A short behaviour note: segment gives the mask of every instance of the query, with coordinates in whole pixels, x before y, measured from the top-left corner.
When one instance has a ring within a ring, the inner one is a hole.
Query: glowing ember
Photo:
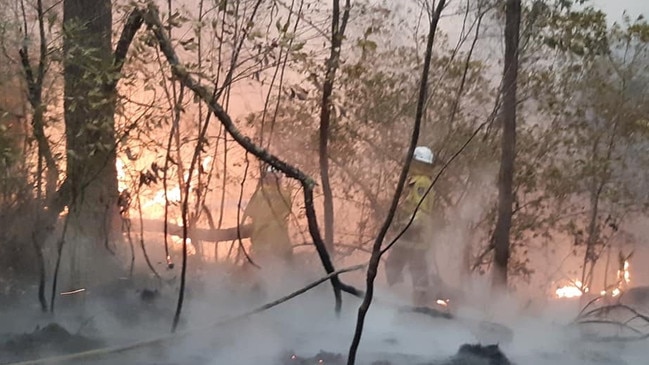
[[[86,290],[85,288],[81,288],[81,289],[74,290],[66,292],[62,292],[59,294],[63,296],[66,295],[71,295],[80,293],[85,291]]]
[[[605,296],[610,294],[612,297],[616,297],[620,295],[621,294],[621,290],[619,288],[615,288],[610,291],[610,292],[606,290],[602,290],[600,293],[601,296]]]
[[[588,288],[583,288],[583,285],[581,281],[577,280],[574,285],[567,285],[556,289],[555,294],[557,298],[573,298],[582,296],[584,292],[588,292]]]
[[[445,300],[440,299],[436,300],[436,303],[441,306],[447,307],[448,305],[448,300]]]

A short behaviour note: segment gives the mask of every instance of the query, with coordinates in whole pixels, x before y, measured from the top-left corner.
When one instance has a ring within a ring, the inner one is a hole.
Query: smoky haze
[[[413,307],[409,272],[403,282],[389,287],[385,273],[385,257],[379,266],[374,300],[365,323],[357,364],[458,364],[451,359],[463,344],[497,345],[513,364],[645,364],[647,313],[649,309],[647,228],[646,155],[649,126],[646,98],[649,69],[647,25],[610,27],[627,8],[632,21],[649,10],[645,1],[591,2],[608,16],[603,29],[592,14],[574,23],[561,11],[542,13],[527,31],[521,58],[515,214],[512,232],[508,295],[493,292],[491,239],[496,218],[500,156],[498,107],[502,69],[504,16],[493,1],[449,1],[435,40],[429,88],[419,144],[431,147],[436,157],[435,174],[481,128],[476,136],[441,175],[433,190],[438,215],[427,223],[434,228],[428,240],[432,298],[428,312]],[[42,223],[55,210],[46,190],[44,157],[33,117],[38,110],[12,92],[34,90],[12,76],[27,74],[15,49],[27,43],[31,53],[38,49],[37,2],[0,0],[10,10],[1,16],[0,124],[0,364],[98,350],[60,363],[111,364],[346,364],[361,299],[344,293],[341,311],[337,315],[330,281],[271,308],[254,311],[326,276],[309,230],[302,188],[296,181],[283,177],[291,196],[289,230],[295,266],[257,257],[245,228],[244,211],[253,198],[266,167],[231,137],[201,99],[173,76],[147,25],[138,32],[119,77],[115,123],[118,146],[99,146],[95,151],[114,150],[121,207],[116,238],[86,245],[67,233],[68,206],[54,213],[52,225]],[[315,179],[314,203],[321,236],[324,232],[324,194],[321,181],[319,140],[322,91],[329,52],[330,4],[318,1],[250,1],[183,1],[160,3],[163,23],[170,19],[166,6],[173,6],[171,42],[192,77],[223,92],[218,98],[243,136]],[[334,210],[334,249],[330,254],[337,270],[368,262],[372,243],[388,212],[414,120],[428,21],[424,2],[354,1],[332,95],[328,159]],[[59,172],[54,188],[64,189],[67,149],[63,87],[62,6],[46,0],[48,29],[43,30],[52,51],[44,86],[44,133]],[[113,4],[113,32],[119,35],[132,4]],[[183,253],[187,258],[183,305],[176,334],[170,331],[181,291]],[[589,52],[593,33],[620,48],[605,55]],[[365,267],[339,276],[347,284],[365,290]],[[197,238],[198,232],[215,236],[230,228],[230,237],[217,242]],[[83,228],[94,232],[112,224],[107,217]],[[183,239],[183,201],[187,201],[188,236]],[[41,275],[45,284],[45,301],[37,301]],[[593,237],[594,255],[584,254],[588,237]],[[91,135],[101,135],[103,127],[88,122]],[[623,43],[635,28],[639,32],[633,43]],[[602,293],[603,299],[581,310]],[[589,312],[600,305],[611,310]],[[616,306],[619,300],[633,310]]]

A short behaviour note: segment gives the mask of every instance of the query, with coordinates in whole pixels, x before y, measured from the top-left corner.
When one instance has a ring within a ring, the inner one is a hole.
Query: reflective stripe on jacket
[[[402,198],[398,207],[396,219],[397,227],[401,229],[406,226],[414,213],[414,218],[412,223],[402,237],[404,246],[415,248],[427,248],[430,230],[432,223],[432,217],[434,198],[434,193],[432,189],[426,196],[426,194],[432,183],[432,179],[426,175],[417,174],[409,177],[403,193]]]

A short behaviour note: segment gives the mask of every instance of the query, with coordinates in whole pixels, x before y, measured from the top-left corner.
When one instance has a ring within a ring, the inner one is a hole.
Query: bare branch
[[[354,336],[350,347],[347,364],[351,365],[355,364],[356,356],[362,335],[365,318],[371,304],[373,298],[374,284],[382,254],[381,247],[396,211],[407,177],[410,165],[409,161],[411,160],[419,137],[419,133],[425,107],[425,102],[428,91],[428,80],[432,55],[432,50],[438,23],[445,4],[445,0],[440,0],[435,12],[430,20],[428,37],[427,41],[426,52],[420,85],[418,102],[413,131],[408,151],[392,201],[388,215],[372,247],[372,253],[367,271],[366,286],[366,292],[361,305],[358,310],[358,316]]]
[[[113,57],[113,61],[114,71],[119,74],[124,64],[125,59],[131,44],[136,34],[143,22],[142,11],[136,8],[130,13],[128,17],[116,46]],[[113,88],[115,87],[118,80],[120,79],[118,75],[108,87]]]
[[[299,180],[303,188],[306,212],[309,224],[309,230],[323,265],[327,273],[334,273],[335,269],[323,241],[318,229],[313,201],[313,188],[315,184],[314,180],[297,168],[286,163],[254,143],[237,129],[229,115],[217,101],[212,97],[212,93],[205,87],[197,82],[181,64],[177,56],[160,20],[156,7],[150,3],[148,10],[144,15],[144,20],[153,32],[158,42],[160,49],[167,59],[175,76],[188,88],[207,104],[210,110],[220,121],[223,126],[234,139],[238,143],[249,152],[258,158],[281,171],[287,176]],[[360,291],[353,287],[342,283],[336,275],[332,275],[331,280],[336,296],[340,296],[339,292],[342,290],[354,295],[360,295]]]

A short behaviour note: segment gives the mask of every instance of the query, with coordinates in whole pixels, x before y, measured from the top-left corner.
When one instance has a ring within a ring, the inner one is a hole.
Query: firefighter
[[[427,255],[430,249],[433,201],[434,199],[432,190],[426,194],[432,184],[432,175],[434,155],[430,148],[423,146],[417,146],[414,152],[408,176],[395,217],[393,228],[396,235],[405,228],[414,213],[414,218],[411,224],[397,242],[390,250],[386,263],[386,273],[388,284],[392,286],[403,281],[403,270],[408,266],[412,282],[412,304],[416,307],[425,307],[429,302],[430,288],[429,269],[427,261]]]
[[[244,211],[244,217],[248,217],[252,220],[251,245],[251,254],[256,263],[262,266],[267,262],[279,260],[283,264],[291,263],[293,254],[288,228],[288,222],[292,205],[292,197],[289,189],[283,182],[283,174],[272,166],[268,165],[262,168],[260,183]]]

